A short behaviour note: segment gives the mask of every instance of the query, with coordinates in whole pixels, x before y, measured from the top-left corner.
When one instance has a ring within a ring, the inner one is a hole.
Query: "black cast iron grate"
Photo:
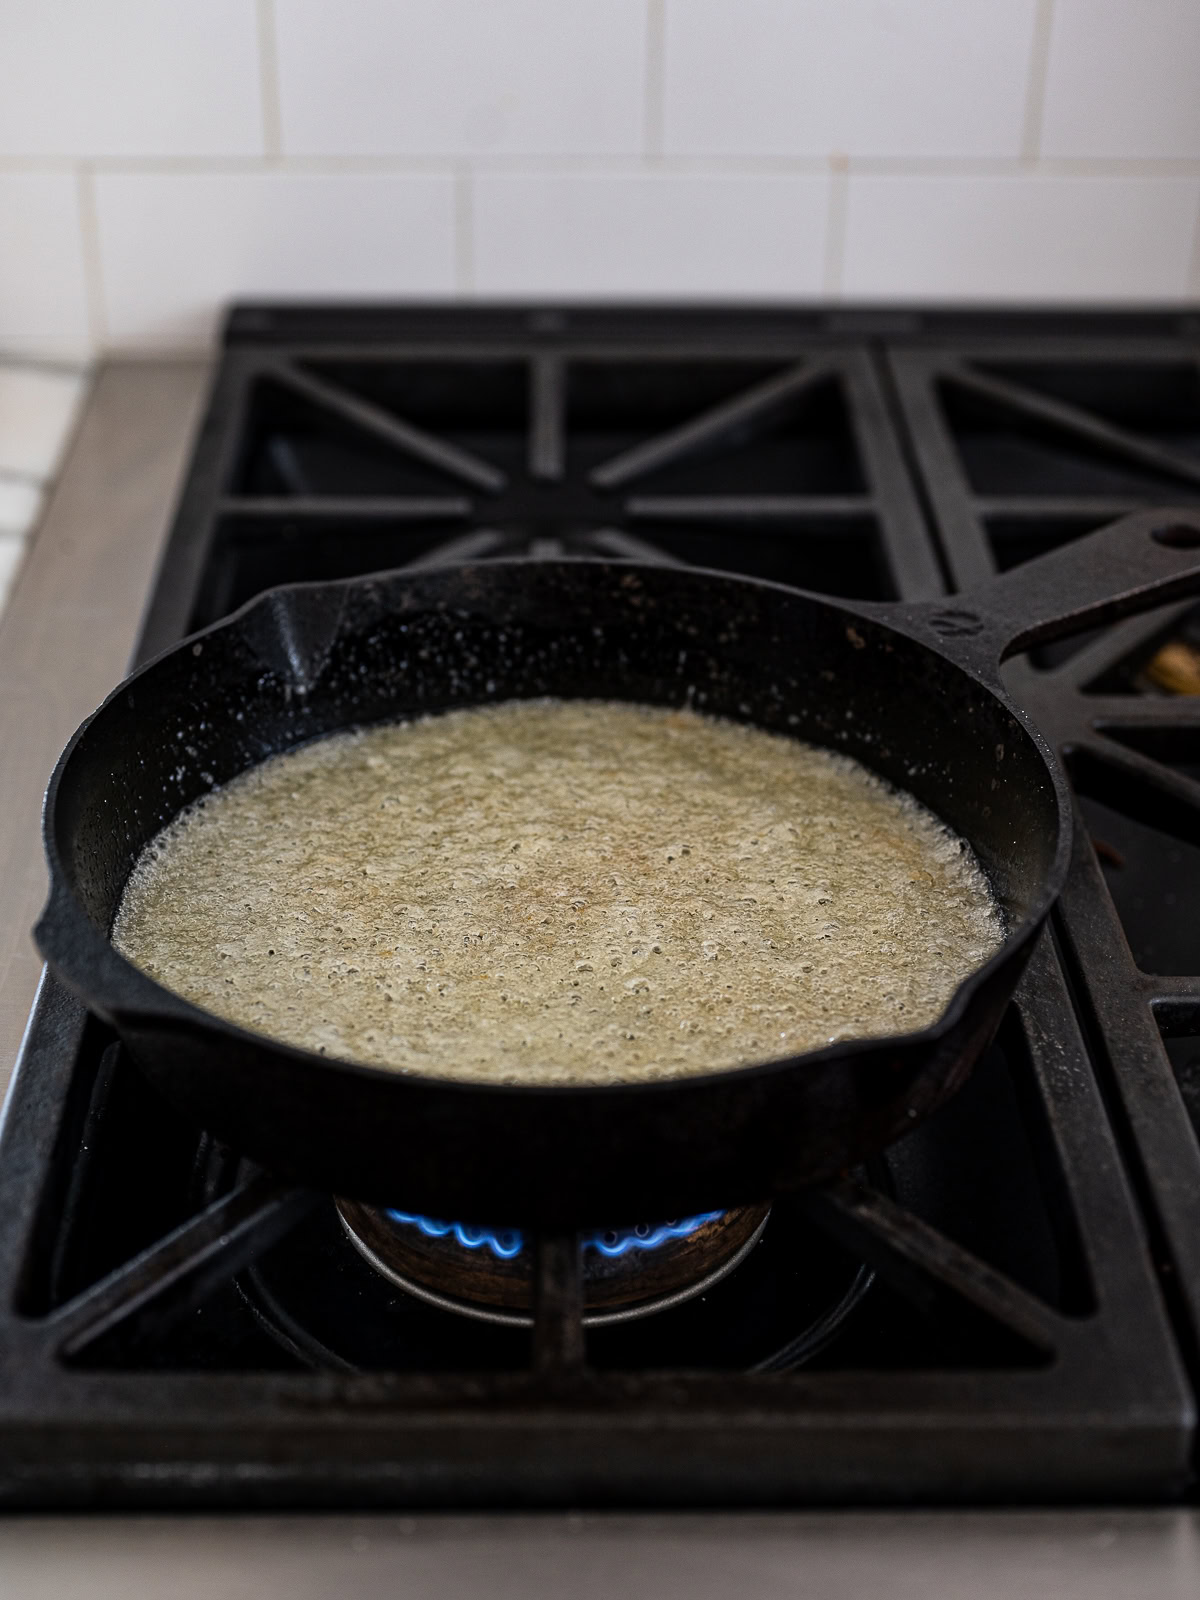
[[[1195,604],[1168,606],[1007,666],[1008,685],[1063,754],[1075,789],[1078,825],[1073,870],[1056,915],[1072,976],[1086,1002],[1094,1058],[1127,1143],[1155,1238],[1155,1253],[1193,1366],[1200,1334],[1200,812],[1200,695],[1146,693],[1144,666],[1165,638],[1180,635],[1200,644]],[[893,351],[890,364],[955,587],[1089,531],[1114,514],[1154,503],[1200,504],[1200,340],[1167,340],[1147,335],[1107,342],[1053,338],[1041,342],[972,340],[955,348]],[[1022,453],[1022,493],[997,496],[992,481],[1003,469],[1006,436]]]
[[[250,1170],[159,1104],[109,1036],[50,982],[39,995],[0,1150],[0,1498],[15,1504],[600,1504],[1178,1497],[1187,1486],[1194,1414],[1153,1267],[1157,1259],[1187,1347],[1186,1310],[1200,1311],[1195,1067],[1185,1040],[1200,1031],[1193,949],[1162,932],[1153,897],[1186,892],[1183,866],[1162,851],[1192,849],[1200,705],[1138,693],[1138,665],[1183,608],[1113,629],[1067,656],[1013,664],[1013,684],[1064,746],[1101,859],[1083,837],[1057,936],[1045,939],[994,1047],[960,1097],[892,1150],[881,1170],[778,1205],[755,1255],[701,1301],[623,1330],[581,1336],[571,1240],[540,1240],[535,1332],[474,1327],[394,1292],[339,1241],[330,1203]],[[246,308],[234,314],[204,429],[148,614],[141,659],[274,583],[495,554],[594,551],[746,570],[841,595],[909,598],[945,592],[1142,504],[1200,499],[1194,324],[1184,317],[1046,319],[907,314]],[[1133,967],[1113,899],[1138,939],[1158,938],[1158,978]],[[1105,1111],[1107,1093],[1134,1162],[1132,1184]],[[1151,1218],[1153,1257],[1133,1193],[1137,1184]]]

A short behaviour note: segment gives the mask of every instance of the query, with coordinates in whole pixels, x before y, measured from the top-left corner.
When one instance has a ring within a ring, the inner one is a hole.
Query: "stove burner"
[[[531,1326],[532,1252],[520,1230],[449,1223],[397,1210],[382,1210],[339,1199],[337,1209],[347,1236],[362,1256],[388,1280],[428,1303],[480,1320],[512,1326]],[[745,1259],[761,1236],[770,1208],[762,1205],[705,1213],[685,1219],[589,1232],[581,1236],[585,1326],[597,1327],[642,1317],[678,1304],[710,1288]]]
[[[467,1313],[425,1290],[399,1285],[355,1239],[332,1198],[237,1276],[238,1295],[272,1343],[305,1366],[324,1371],[516,1374],[528,1368],[531,1332],[526,1317],[502,1311]],[[587,1346],[588,1367],[600,1373],[676,1369],[783,1373],[809,1364],[855,1323],[855,1312],[873,1293],[874,1272],[808,1221],[794,1201],[784,1197],[772,1205],[768,1222],[707,1279],[656,1306],[659,1313],[590,1322]],[[460,1248],[451,1232],[437,1241],[459,1256],[491,1264],[497,1259],[483,1246]],[[663,1252],[630,1247],[618,1260],[650,1266]],[[388,1223],[393,1232],[427,1239],[418,1228]],[[591,1249],[583,1257],[596,1265],[608,1258]],[[533,1262],[532,1240],[525,1237],[523,1254]],[[894,1320],[888,1331],[889,1349],[896,1339]],[[499,1326],[477,1314],[499,1317]]]

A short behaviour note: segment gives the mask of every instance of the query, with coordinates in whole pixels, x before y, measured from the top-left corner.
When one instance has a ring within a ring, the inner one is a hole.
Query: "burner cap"
[[[372,1208],[350,1200],[336,1201],[343,1228],[358,1252],[382,1275],[401,1288],[441,1308],[484,1321],[517,1326],[531,1326],[533,1243],[518,1231],[442,1222],[401,1211]],[[764,1229],[770,1207],[762,1204],[662,1223],[590,1232],[581,1237],[585,1326],[601,1326],[645,1316],[693,1298],[733,1270],[750,1253]]]

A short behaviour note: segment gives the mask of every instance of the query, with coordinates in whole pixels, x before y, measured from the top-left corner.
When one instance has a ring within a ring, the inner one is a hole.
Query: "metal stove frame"
[[[33,1258],[50,1248],[70,1194],[47,1192],[71,1140],[87,1139],[77,1113],[87,1016],[49,979],[34,1009],[0,1144],[0,1500],[12,1505],[636,1505],[999,1500],[1162,1500],[1188,1492],[1195,1410],[1159,1287],[1165,1281],[1186,1352],[1200,1319],[1200,1156],[1151,1011],[1181,1033],[1196,1026],[1200,979],[1151,980],[1133,969],[1095,857],[1082,834],[1061,917],[1036,954],[1015,1005],[1043,1118],[1067,1192],[1061,1225],[1076,1236],[1091,1286],[1086,1309],[1057,1311],[873,1188],[848,1178],[810,1195],[809,1214],[913,1302],[1000,1326],[1039,1359],[1024,1368],[723,1375],[689,1372],[601,1374],[587,1369],[573,1241],[540,1240],[530,1369],[513,1374],[108,1371],[77,1363],[97,1340],[127,1331],[144,1339],[262,1252],[307,1213],[315,1198],[256,1172],[85,1291],[38,1315],[20,1312]],[[250,387],[262,375],[295,386],[300,348],[362,356],[503,354],[528,362],[532,376],[531,477],[552,482],[561,462],[562,371],[573,356],[761,358],[785,364],[795,384],[831,376],[847,397],[869,492],[810,504],[724,506],[737,519],[873,516],[898,596],[949,592],[987,568],[979,501],[966,488],[936,396],[939,373],[991,338],[1008,356],[1023,339],[1041,355],[1072,331],[1081,357],[1097,347],[1193,353],[1200,322],[1190,317],[961,317],[951,314],[242,308],[231,315],[225,353],[137,654],[143,660],[188,628],[219,518],[429,517],[393,502],[349,507],[306,496],[249,507],[225,494]],[[1060,744],[1094,740],[1107,715],[1196,727],[1196,708],[1124,698],[1118,708],[1078,692],[1103,651],[1137,649],[1162,621],[1129,623],[1052,674],[1015,664],[1014,685]],[[430,453],[430,440],[335,393],[316,396],[307,396],[403,450]],[[1137,775],[1193,805],[1197,785],[1133,756]],[[701,421],[710,436],[747,418],[727,410]],[[1126,1164],[1105,1108],[1109,1096],[1125,1146]],[[448,528],[471,519],[460,504],[444,514]],[[1149,1206],[1153,1259],[1136,1196]],[[702,516],[696,504],[654,515]],[[645,505],[623,513],[645,529]]]

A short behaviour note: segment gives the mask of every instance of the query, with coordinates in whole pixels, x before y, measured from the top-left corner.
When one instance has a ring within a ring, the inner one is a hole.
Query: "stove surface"
[[[1200,630],[1184,603],[1009,663],[1009,686],[1064,752],[1083,818],[1068,892],[993,1046],[960,1096],[867,1171],[776,1206],[736,1267],[693,1298],[583,1336],[554,1296],[554,1251],[542,1250],[538,1328],[489,1324],[408,1293],[355,1248],[330,1198],[291,1190],[179,1120],[146,1085],[109,1032],[47,981],[32,1016],[0,1148],[0,1498],[10,1505],[770,1505],[821,1502],[1181,1499],[1191,1488],[1194,1414],[1189,1382],[1200,1325],[1200,950],[1187,908],[1199,893],[1200,698],[1179,692]],[[1200,504],[1200,326],[1185,317],[900,317],[839,314],[245,308],[236,310],[137,652],[140,661],[275,583],[506,554],[598,553],[743,571],[833,594],[884,599],[946,594],[1147,504]]]

